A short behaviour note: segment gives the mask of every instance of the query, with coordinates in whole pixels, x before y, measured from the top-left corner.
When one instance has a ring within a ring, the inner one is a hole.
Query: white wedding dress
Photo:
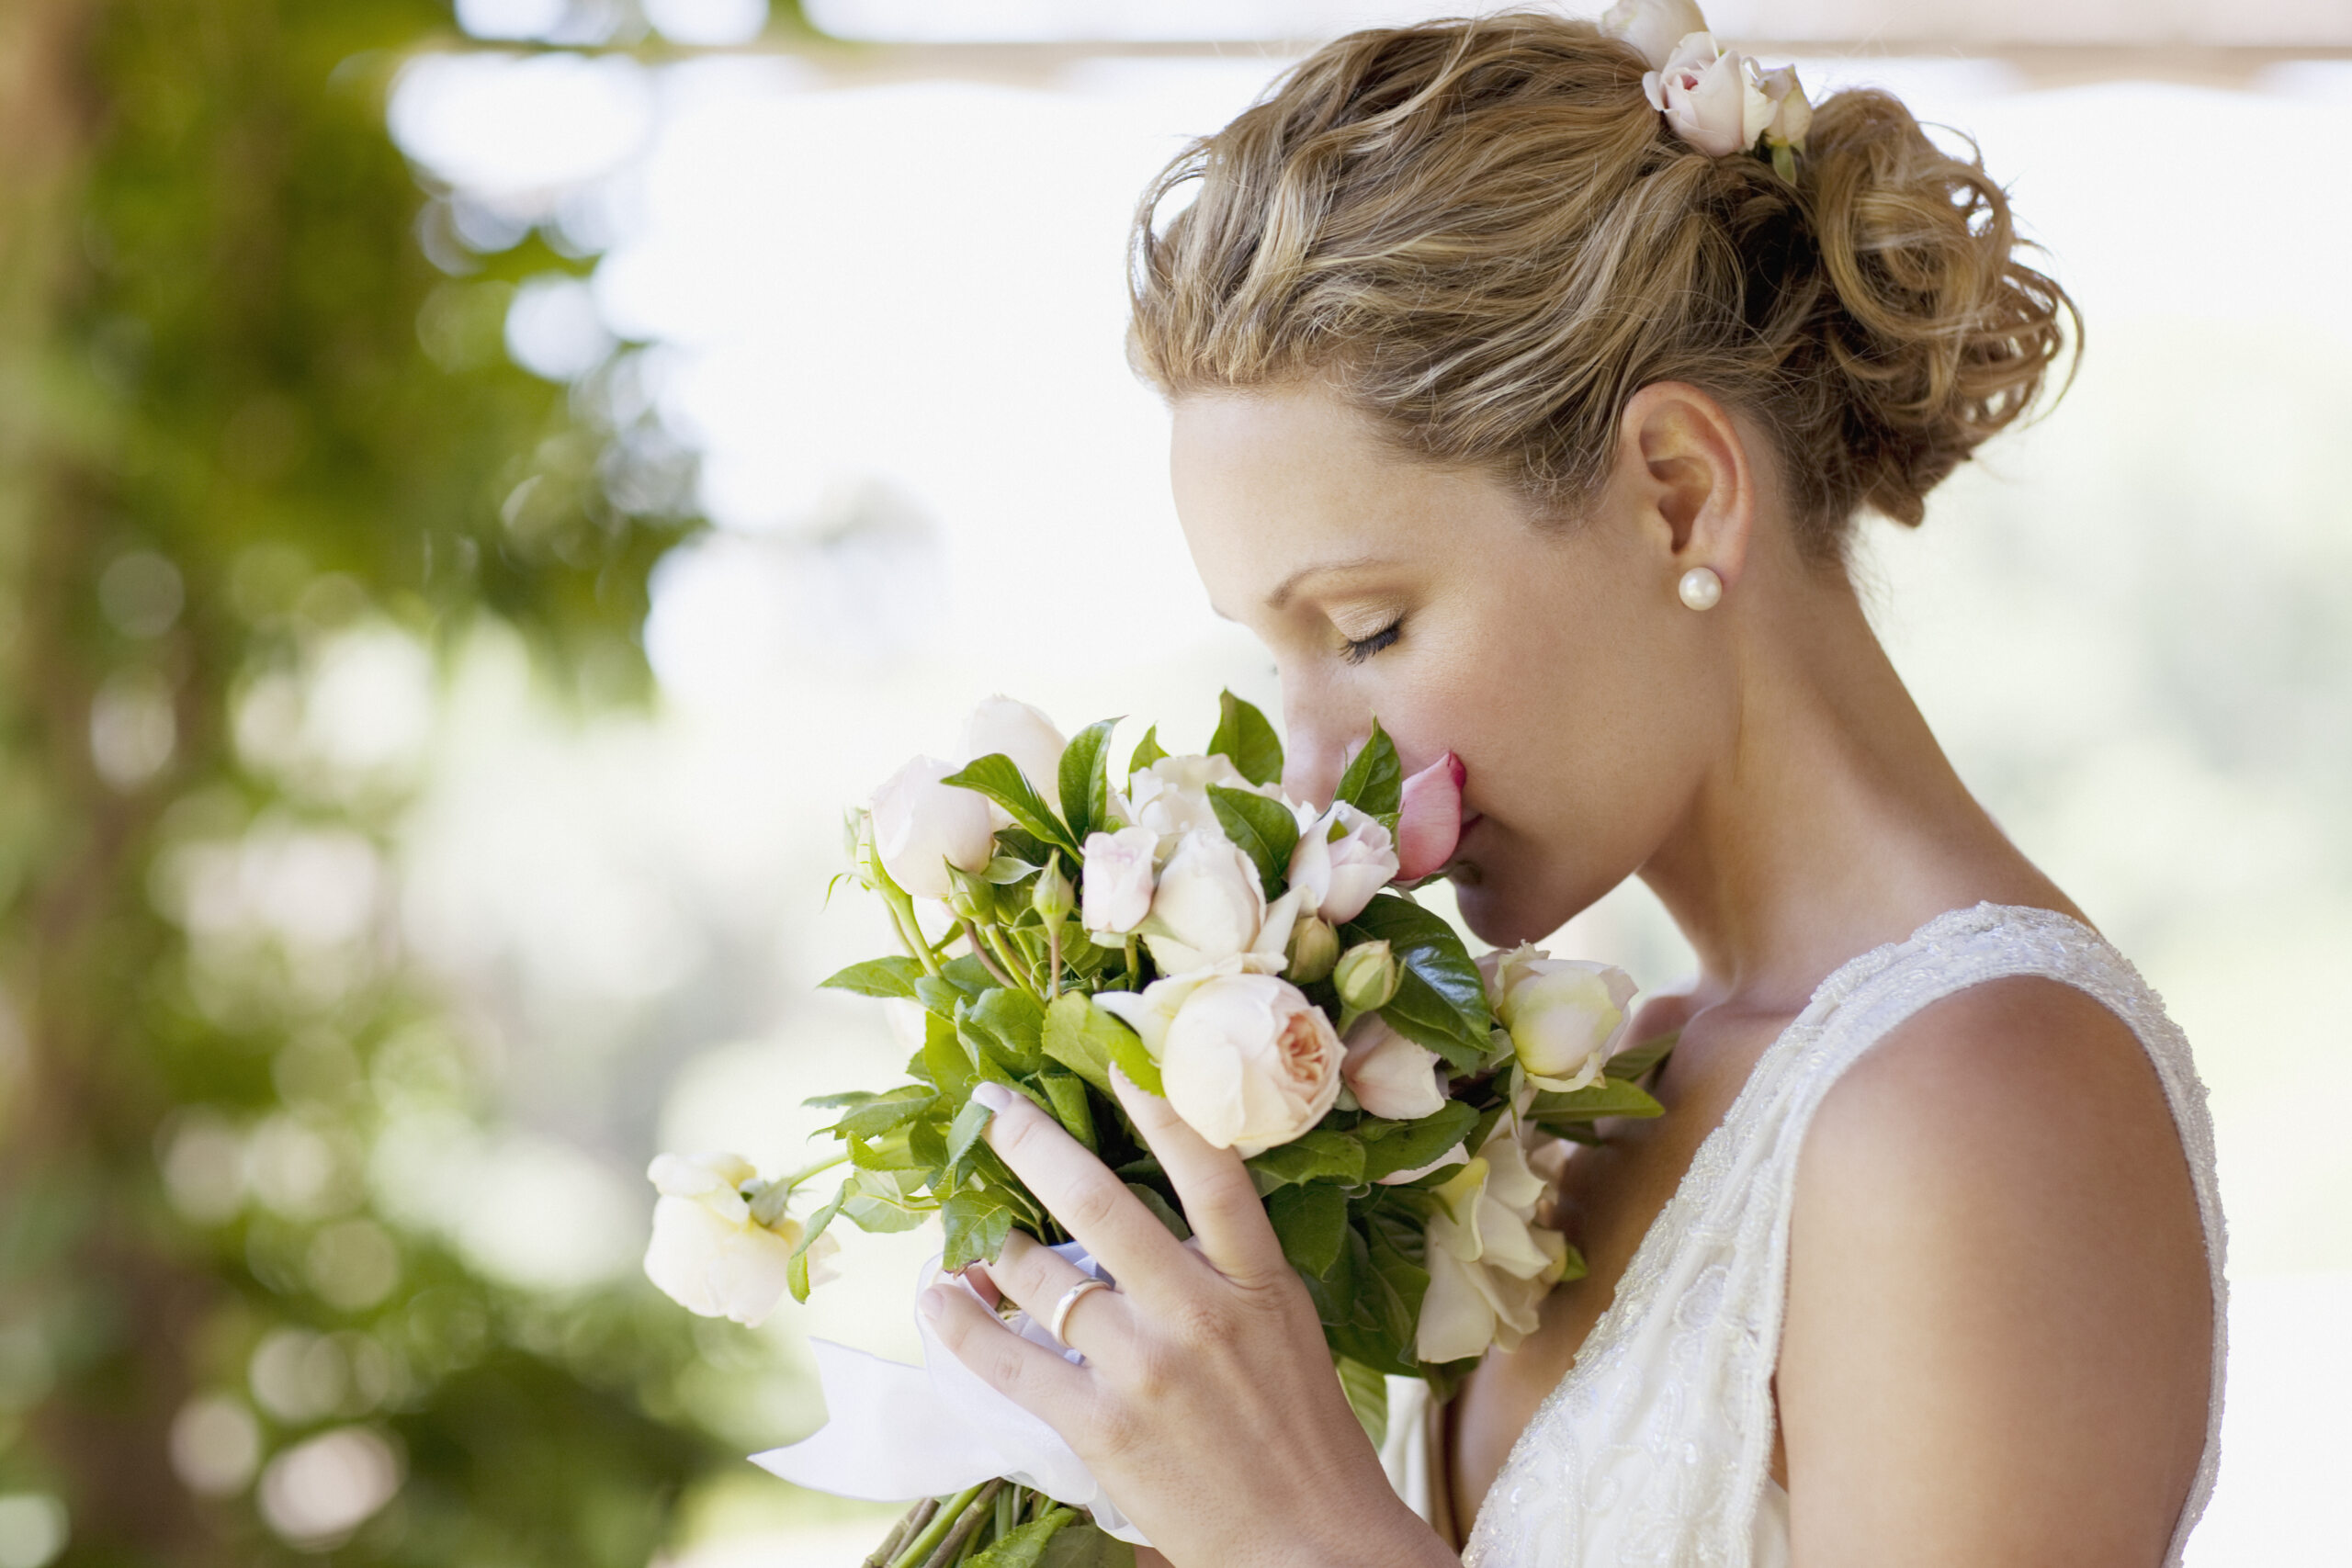
[[[1776,1422],[1770,1387],[1781,1340],[1794,1178],[1804,1134],[1826,1092],[1863,1053],[1925,1006],[1970,986],[2008,976],[2045,976],[2084,990],[2131,1026],[2154,1065],[2188,1156],[2207,1242],[2213,1295],[2212,1381],[2205,1449],[2166,1557],[2175,1565],[2211,1490],[2218,1457],[2225,1312],[2223,1239],[2211,1122],[2187,1042],[2134,968],[2094,931],[2055,912],[1986,904],[1940,916],[1912,937],[1856,957],[1825,980],[1802,1013],[1763,1055],[1724,1121],[1705,1139],[1679,1189],[1648,1232],[1569,1373],[1541,1405],[1485,1499],[1463,1557],[1467,1568],[1784,1568],[1789,1560],[1788,1496],[1768,1475]]]

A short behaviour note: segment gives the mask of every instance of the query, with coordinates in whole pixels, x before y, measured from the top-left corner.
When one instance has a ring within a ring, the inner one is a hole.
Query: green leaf
[[[1478,1119],[1476,1111],[1464,1101],[1451,1100],[1436,1112],[1415,1121],[1400,1122],[1368,1118],[1354,1129],[1365,1150],[1362,1179],[1374,1181],[1400,1170],[1410,1170],[1430,1163],[1466,1139]]]
[[[1300,829],[1289,807],[1278,800],[1227,786],[1209,785],[1207,791],[1212,808],[1228,838],[1248,855],[1258,869],[1265,895],[1270,900],[1280,896],[1287,878],[1290,861]]]
[[[935,1208],[930,1201],[910,1199],[886,1172],[857,1169],[844,1184],[841,1200],[842,1215],[865,1231],[878,1234],[910,1230],[924,1224]]]
[[[1057,998],[1045,1010],[1041,1039],[1042,1054],[1075,1073],[1107,1096],[1113,1093],[1108,1070],[1110,1060],[1108,1036],[1101,1032],[1096,1019],[1125,1028],[1116,1018],[1096,1006],[1086,997],[1071,991]]]
[[[807,1303],[811,1289],[808,1251],[842,1210],[850,1194],[849,1183],[845,1181],[831,1201],[813,1213],[807,1224],[801,1239],[787,1261],[787,1286],[797,1302]]]
[[[946,1234],[942,1268],[951,1273],[975,1261],[995,1261],[1012,1227],[1014,1212],[1002,1195],[993,1190],[967,1189],[949,1199],[940,1211]]]
[[[1036,1568],[1136,1568],[1136,1548],[1110,1535],[1088,1521],[1067,1527],[1053,1537]]]
[[[1064,818],[1075,841],[1081,847],[1091,832],[1108,827],[1107,750],[1110,737],[1119,719],[1102,720],[1082,729],[1065,748],[1059,765],[1058,790]]]
[[[1363,1145],[1353,1134],[1333,1129],[1317,1129],[1291,1142],[1266,1151],[1246,1162],[1262,1197],[1286,1185],[1308,1182],[1335,1182],[1344,1187],[1361,1184],[1365,1163]]]
[[[807,1098],[801,1103],[807,1108],[835,1108],[861,1106],[879,1100],[881,1096],[874,1091],[852,1090]]]
[[[996,987],[986,991],[967,1005],[959,1022],[967,1031],[981,1033],[997,1054],[1019,1074],[1034,1073],[1042,1064],[1041,1033],[1044,1019],[1044,1006],[1027,993],[1007,987]]]
[[[1371,940],[1386,940],[1402,968],[1397,993],[1380,1012],[1394,1029],[1442,1055],[1458,1071],[1476,1066],[1487,1055],[1491,1021],[1483,978],[1459,936],[1441,916],[1399,895],[1385,894],[1375,897],[1342,931],[1342,947]]]
[[[1069,1134],[1091,1151],[1096,1149],[1096,1137],[1085,1084],[1079,1077],[1060,1073],[1043,1073],[1036,1079],[1045,1091],[1057,1120]]]
[[[1335,801],[1350,803],[1371,817],[1393,818],[1401,807],[1402,769],[1395,746],[1375,719],[1367,740],[1349,763],[1334,794]]]
[[[946,1134],[946,1163],[951,1166],[960,1165],[966,1155],[981,1135],[994,1113],[990,1108],[975,1100],[967,1101],[955,1116]]]
[[[1142,1182],[1129,1181],[1125,1185],[1169,1230],[1179,1242],[1190,1239],[1193,1232],[1180,1212],[1157,1190]]]
[[[921,1169],[923,1164],[912,1148],[906,1129],[900,1128],[872,1141],[854,1136],[847,1138],[852,1165],[860,1169],[893,1172]]]
[[[1388,1403],[1385,1375],[1374,1368],[1343,1356],[1335,1358],[1335,1369],[1348,1403],[1376,1450],[1385,1442],[1388,1421]]]
[[[1167,1099],[1167,1089],[1159,1086],[1159,1065],[1143,1046],[1143,1037],[1126,1026],[1126,1022],[1103,1012],[1103,1009],[1092,1009],[1110,1020],[1110,1026],[1099,1031],[1099,1038],[1110,1050],[1110,1064],[1126,1075],[1126,1081],[1146,1092]]]
[[[1283,749],[1272,726],[1257,707],[1227,690],[1220,695],[1220,720],[1207,746],[1211,754],[1223,753],[1250,783],[1261,784],[1279,782],[1283,763]]]
[[[1663,1114],[1663,1105],[1637,1085],[1625,1080],[1605,1077],[1587,1088],[1570,1092],[1544,1091],[1535,1096],[1530,1119],[1548,1127],[1555,1123],[1586,1122],[1603,1117],[1652,1118]]]
[[[1127,772],[1130,776],[1148,768],[1169,754],[1157,739],[1156,724],[1147,732],[1131,755]]]
[[[1041,840],[1077,852],[1078,846],[1069,830],[1045,803],[1009,756],[993,752],[977,760],[942,781],[945,784],[975,790],[995,802],[1012,817],[1017,825]]]
[[[940,1094],[951,1101],[962,1100],[977,1077],[973,1058],[962,1042],[951,1019],[928,1011],[924,1016],[924,1040],[920,1055],[932,1080]]]
[[[1604,1072],[1609,1078],[1637,1082],[1670,1056],[1679,1041],[1680,1030],[1676,1030],[1620,1052],[1606,1063]]]
[[[1054,1537],[1079,1517],[1073,1509],[1057,1506],[1039,1517],[1019,1526],[966,1561],[966,1568],[1036,1568]]]
[[[847,966],[820,983],[820,988],[836,988],[868,997],[914,999],[914,982],[923,972],[914,958],[900,955],[871,960]]]
[[[1053,847],[1034,835],[1012,826],[997,829],[995,842],[1001,855],[1019,861],[1033,868],[1042,866]]]
[[[1345,1191],[1337,1186],[1319,1184],[1285,1186],[1266,1196],[1265,1211],[1281,1242],[1285,1258],[1303,1276],[1318,1277],[1328,1272],[1338,1260],[1347,1228],[1348,1202]]]
[[[933,1090],[911,1085],[890,1090],[851,1111],[827,1130],[845,1138],[874,1139],[921,1116],[938,1098]]]
[[[967,998],[976,998],[1001,985],[978,957],[967,953],[948,960],[942,966],[941,975],[945,981]]]

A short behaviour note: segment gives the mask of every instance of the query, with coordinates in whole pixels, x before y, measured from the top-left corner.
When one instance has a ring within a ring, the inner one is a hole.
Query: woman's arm
[[[2161,1562],[2205,1441],[2212,1306],[2202,1235],[2188,1166],[2154,1071],[2130,1029],[2083,993],[2054,982],[2022,978],[1978,987],[1926,1010],[1856,1065],[1827,1095],[1802,1153],[1792,1221],[1788,1308],[1777,1383],[1792,1510],[1792,1560],[1803,1568],[2061,1563],[2138,1568]]]
[[[1283,1252],[1239,1156],[1207,1145],[1159,1099],[1116,1078],[1121,1102],[1175,1186],[1194,1239],[1180,1244],[1103,1164],[1025,1099],[1006,1090],[986,1134],[992,1147],[1118,1281],[1117,1291],[1088,1293],[1068,1315],[1067,1341],[1088,1358],[1082,1368],[1015,1336],[968,1294],[934,1286],[920,1303],[952,1352],[991,1384],[1052,1425],[1170,1561],[1185,1568],[1458,1568],[1458,1560],[1397,1497],[1338,1384],[1315,1308]],[[989,1284],[1037,1315],[1046,1315],[1079,1276],[1075,1267],[1018,1232],[985,1272]]]

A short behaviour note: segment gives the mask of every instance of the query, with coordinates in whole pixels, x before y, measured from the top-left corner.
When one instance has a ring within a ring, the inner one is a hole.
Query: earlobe
[[[1623,420],[1620,458],[1661,556],[1663,573],[1692,608],[1708,607],[1740,578],[1758,504],[1755,479],[1742,433],[1727,410],[1705,391],[1683,382],[1660,382],[1644,388],[1628,401]],[[1687,586],[1701,569],[1713,576],[1716,592],[1703,606],[1693,602],[1692,594],[1704,594],[1707,584]]]

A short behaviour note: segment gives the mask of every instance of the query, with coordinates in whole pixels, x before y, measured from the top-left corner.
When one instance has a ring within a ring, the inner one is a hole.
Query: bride
[[[1279,660],[1295,797],[1325,795],[1375,714],[1414,769],[1451,749],[1468,769],[1455,879],[1464,919],[1495,944],[1543,936],[1633,874],[1657,893],[1701,958],[1693,988],[1649,1001],[1634,1038],[1682,1032],[1654,1088],[1669,1111],[1564,1160],[1555,1213],[1591,1270],[1551,1294],[1533,1334],[1488,1358],[1439,1418],[1429,1521],[1401,1502],[1335,1383],[1313,1305],[1284,1261],[1237,1155],[1207,1146],[1148,1095],[1123,1094],[1182,1196],[1196,1241],[1181,1247],[1096,1160],[1018,1098],[988,1134],[1006,1160],[1119,1280],[1069,1315],[1078,1366],[1009,1334],[966,1292],[933,1289],[922,1305],[958,1358],[1057,1428],[1170,1562],[1180,1564],[2153,1564],[2176,1562],[2211,1485],[2221,1393],[2222,1235],[2203,1093],[2156,997],[1967,794],[1874,637],[1844,565],[1858,513],[1917,525],[1928,491],[2046,389],[2072,303],[2018,256],[2005,197],[1979,165],[1940,152],[1892,96],[1847,91],[1806,113],[1792,77],[1717,59],[1688,0],[1646,0],[1596,26],[1534,13],[1358,33],[1326,47],[1171,166],[1148,195],[1135,232],[1131,358],[1172,403],[1175,503],[1213,604],[1258,635]],[[1036,1313],[1069,1288],[1071,1267],[1016,1234],[990,1283]],[[1188,183],[1195,199],[1156,227],[1160,199]]]

